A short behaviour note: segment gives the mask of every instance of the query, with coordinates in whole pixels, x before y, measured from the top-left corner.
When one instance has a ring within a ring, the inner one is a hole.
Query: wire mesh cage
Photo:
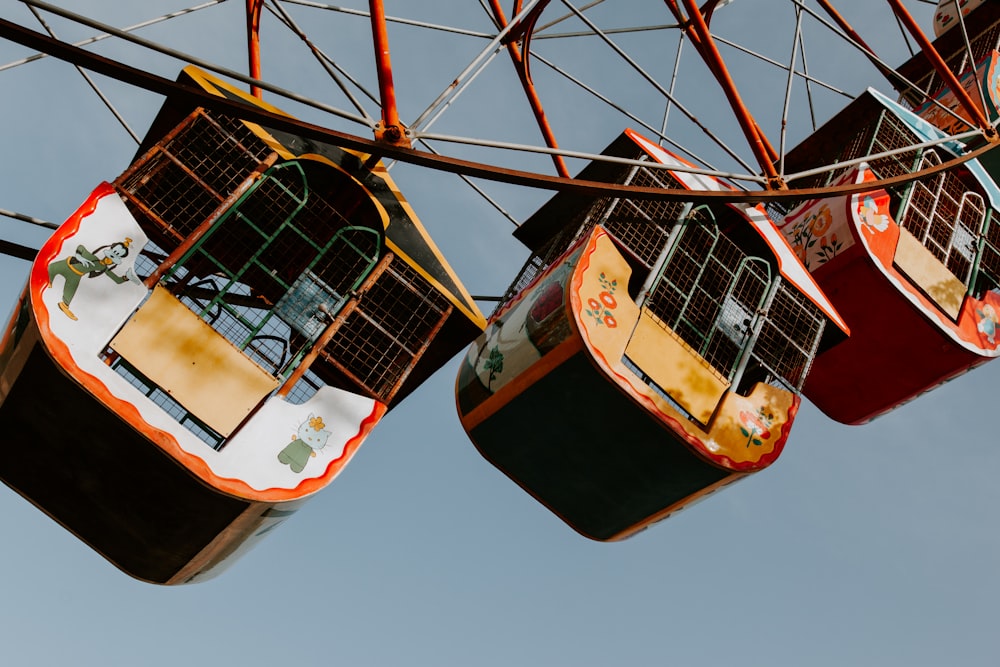
[[[271,152],[270,148],[241,122],[236,119],[198,109],[193,112],[175,129],[149,150],[115,181],[115,185],[134,214],[149,227],[150,235],[162,246],[170,250],[188,236],[237,190]]]
[[[913,235],[965,285],[969,284],[977,250],[977,240],[986,218],[986,208],[982,195],[969,190],[958,176],[949,171],[913,184],[908,198],[900,214],[899,224]],[[940,164],[940,157],[932,149],[923,156],[921,168]]]
[[[899,225],[908,231],[962,283],[970,286],[975,265],[987,266],[995,278],[994,262],[989,258],[984,263],[977,258],[984,248],[980,241],[987,218],[987,207],[980,184],[969,170],[947,170],[904,186],[889,189],[890,209]],[[882,155],[866,162],[876,178],[883,179],[909,174],[941,164],[943,160],[938,148],[925,148],[897,151],[920,143],[920,137],[898,116],[886,108],[858,106],[857,113],[847,114],[830,123],[793,154],[792,163],[796,169],[824,161],[845,163],[844,167],[832,173],[814,177],[813,185],[829,185],[853,167],[851,163],[867,155]],[[994,280],[985,275],[983,281]]]
[[[400,258],[393,257],[369,288],[363,292],[321,355],[322,362],[350,378],[367,393],[385,402],[390,402],[419,360],[429,343],[444,324],[452,309],[451,303],[422,276]]]
[[[159,281],[183,304],[270,375],[295,381],[285,396],[298,403],[328,384],[389,402],[400,388],[454,308],[445,294],[404,259],[386,252],[383,215],[369,192],[345,172],[315,159],[295,159],[277,163],[271,148],[241,121],[198,108],[150,149],[115,183],[150,239],[137,266],[145,279],[162,270]],[[119,373],[152,397],[164,393],[122,361]],[[193,431],[200,427],[180,405],[164,405]],[[305,373],[294,373],[315,345],[324,345]],[[220,439],[213,436],[204,440],[220,447]],[[174,262],[160,267],[175,252]]]
[[[665,335],[676,337],[701,356],[705,366],[721,379],[746,389],[755,381],[765,381],[797,392],[801,388],[824,331],[827,319],[816,305],[778,275],[776,259],[741,217],[729,207],[694,207],[690,202],[642,200],[608,196],[594,201],[530,257],[507,291],[504,303],[524,289],[578,239],[600,224],[612,237],[633,268],[630,289],[638,303],[662,326]],[[683,186],[670,171],[639,166],[622,170],[618,182],[640,186],[678,189]],[[872,125],[870,137],[876,134],[877,126]]]

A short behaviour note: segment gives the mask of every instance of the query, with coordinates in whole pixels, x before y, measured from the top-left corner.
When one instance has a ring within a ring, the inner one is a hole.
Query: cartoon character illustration
[[[859,211],[859,215],[866,229],[870,232],[884,232],[889,226],[889,219],[888,215],[879,213],[877,204],[872,196],[866,196]]]
[[[92,279],[104,274],[118,284],[131,281],[137,284],[142,284],[131,268],[127,269],[124,276],[116,274],[113,269],[117,268],[128,254],[132,239],[126,237],[124,241],[101,247],[91,252],[82,245],[78,246],[74,254],[64,258],[55,260],[48,265],[49,287],[53,286],[56,276],[62,276],[64,280],[62,299],[57,306],[65,315],[74,321],[79,318],[69,308],[84,275]]]
[[[309,459],[316,456],[316,452],[325,447],[331,432],[324,430],[325,425],[322,418],[310,413],[308,419],[299,425],[297,434],[292,436],[292,440],[277,456],[279,462],[288,465],[292,471],[298,473],[302,472]]]
[[[997,331],[997,326],[1000,322],[1000,318],[993,306],[989,304],[985,304],[981,309],[976,309],[976,314],[981,318],[977,324],[977,330],[986,336],[990,344],[994,344]]]

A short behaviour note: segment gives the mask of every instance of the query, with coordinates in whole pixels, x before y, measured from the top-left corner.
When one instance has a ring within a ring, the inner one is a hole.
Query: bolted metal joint
[[[411,143],[406,131],[405,127],[399,124],[386,125],[381,120],[376,126],[374,130],[375,139],[396,146],[411,148]]]

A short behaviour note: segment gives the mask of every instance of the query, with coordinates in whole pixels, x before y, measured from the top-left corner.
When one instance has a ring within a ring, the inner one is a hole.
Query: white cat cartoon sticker
[[[294,473],[301,473],[309,459],[316,456],[316,452],[324,448],[331,433],[330,431],[324,430],[325,425],[322,418],[310,413],[308,419],[300,424],[296,434],[292,436],[292,439],[277,456],[280,463],[288,465]]]

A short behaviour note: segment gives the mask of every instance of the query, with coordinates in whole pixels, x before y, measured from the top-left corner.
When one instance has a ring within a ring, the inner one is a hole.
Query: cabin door
[[[272,167],[167,276],[168,288],[201,318],[267,372],[275,376],[287,375],[354,289],[358,288],[378,261],[381,245],[380,233],[372,228],[347,224],[352,204],[347,197],[338,207],[326,197],[312,197],[312,184],[299,161],[291,161]]]
[[[962,181],[948,171],[925,181],[918,181],[912,185],[899,217],[901,230],[894,258],[895,266],[933,300],[950,318],[957,320],[977,262],[980,235],[986,219],[986,208],[982,197],[977,193],[968,191]],[[921,159],[920,169],[929,168],[941,162],[935,151],[927,151]]]
[[[358,288],[377,262],[381,246],[381,233],[368,227],[347,224],[353,193],[345,193],[342,207],[332,205],[329,197],[313,197],[306,171],[297,160],[272,167],[166,275],[154,296],[137,311],[110,345],[137,371],[177,400],[183,407],[220,434],[226,437],[294,368],[354,290]]]
[[[718,230],[706,209],[696,209],[695,214],[685,221],[643,300],[638,324],[626,349],[626,355],[652,383],[659,387],[700,423],[707,423],[725,392],[738,380],[759,327],[760,315],[773,288],[769,262],[760,258],[749,256]]]

